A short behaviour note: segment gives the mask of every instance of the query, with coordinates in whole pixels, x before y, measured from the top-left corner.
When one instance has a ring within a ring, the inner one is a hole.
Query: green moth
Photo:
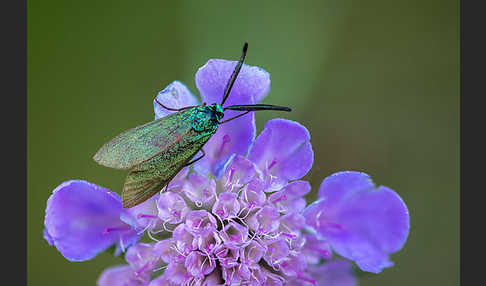
[[[131,169],[125,181],[122,191],[123,208],[131,208],[145,201],[167,186],[181,169],[203,158],[205,154],[202,148],[205,144],[217,131],[219,124],[223,124],[240,117],[252,111],[269,110],[292,111],[287,107],[263,104],[223,106],[242,66],[246,55],[248,44],[245,42],[242,54],[226,86],[221,104],[216,103],[209,105],[190,106],[179,109],[169,108],[156,100],[159,105],[168,110],[175,112],[167,116],[126,131],[122,133],[103,145],[93,157],[96,162],[107,167],[122,169]],[[243,111],[243,113],[229,119],[222,121],[225,110]],[[191,161],[200,149],[203,154],[199,157]]]

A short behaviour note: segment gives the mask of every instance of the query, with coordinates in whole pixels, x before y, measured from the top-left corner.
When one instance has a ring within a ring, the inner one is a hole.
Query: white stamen
[[[160,270],[164,269],[168,267],[168,265],[164,265],[166,266],[163,266],[159,268],[158,268],[151,270],[154,272],[156,272]]]
[[[148,231],[147,234],[149,237],[151,239],[158,242],[161,241],[153,237],[151,231]]]

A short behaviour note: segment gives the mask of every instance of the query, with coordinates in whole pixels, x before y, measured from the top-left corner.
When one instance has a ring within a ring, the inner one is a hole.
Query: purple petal
[[[184,199],[178,194],[168,191],[169,192],[162,193],[157,201],[158,216],[162,221],[174,224],[182,222],[186,215],[189,210]]]
[[[167,189],[168,190],[176,193],[180,192],[187,176],[189,172],[189,167],[184,167],[169,183]]]
[[[63,256],[72,261],[81,261],[90,259],[113,244],[118,242],[123,248],[137,241],[139,237],[134,229],[127,224],[120,220],[120,216],[124,211],[120,198],[117,194],[97,185],[81,180],[73,180],[62,183],[54,190],[47,202],[46,213],[44,222],[47,233],[46,237],[51,238],[53,243]]]
[[[129,286],[141,286],[149,284],[150,276],[144,275],[140,276],[136,276],[135,271],[128,265],[117,265],[105,269],[98,279],[97,281],[97,285],[100,286],[126,285]]]
[[[196,235],[203,235],[203,234],[215,231],[217,227],[217,222],[215,217],[211,214],[205,210],[191,210],[186,216],[186,225],[188,230],[192,233]]]
[[[215,249],[214,253],[216,257],[220,263],[223,268],[230,268],[238,265],[237,260],[238,262],[239,254],[239,247],[232,244],[221,244]]]
[[[187,272],[187,270],[184,264],[185,263],[170,263],[164,272],[163,277],[171,283],[175,285],[187,285],[187,282],[192,278]]]
[[[256,164],[263,173],[269,172],[274,176],[288,180],[295,180],[304,176],[311,169],[313,162],[313,151],[310,142],[310,135],[306,128],[297,122],[278,118],[267,122],[264,129],[257,138],[252,147],[249,153],[248,158]]]
[[[221,237],[226,244],[240,245],[247,241],[248,237],[248,229],[242,225],[238,223],[233,222],[229,222],[223,229],[220,233]]]
[[[201,286],[222,286],[224,285],[224,281],[222,278],[222,274],[219,268],[215,268],[215,269],[213,272],[206,276],[205,280],[203,281]]]
[[[151,230],[161,225],[161,222],[157,215],[158,213],[156,203],[159,196],[158,193],[146,201],[138,205],[128,209],[126,212],[121,214],[120,219],[131,226],[138,231],[146,229]]]
[[[202,252],[212,254],[215,248],[219,246],[222,242],[222,240],[220,236],[217,232],[211,232],[195,237],[193,241],[193,247],[194,247],[202,251]]]
[[[200,104],[196,98],[185,85],[178,81],[175,81],[170,84],[163,90],[159,92],[156,98],[159,102],[167,107],[171,108],[178,109],[188,106],[194,106]],[[170,111],[166,109],[159,105],[155,99],[153,102],[154,106],[155,120],[166,116],[175,111]]]
[[[329,204],[337,204],[341,203],[341,200],[345,200],[348,195],[352,195],[352,192],[357,192],[374,188],[375,186],[369,175],[360,172],[350,171],[344,171],[335,173],[329,176],[323,180],[318,193],[318,198],[322,198],[325,197]]]
[[[54,240],[49,234],[47,230],[47,229],[44,228],[43,233],[43,237],[51,246],[54,245]]]
[[[259,234],[267,234],[275,232],[279,226],[279,221],[280,215],[276,208],[272,206],[268,205],[259,210],[254,214],[249,217],[245,220],[249,227],[254,230]]]
[[[220,59],[211,59],[196,72],[196,85],[201,95],[203,102],[210,104],[217,103],[221,103],[225,88],[235,68],[237,61],[231,61]],[[251,104],[260,101],[268,92],[270,88],[270,74],[261,68],[244,64],[241,69],[224,106],[240,104]]]
[[[222,276],[225,281],[225,285],[241,285],[244,279],[240,274],[239,269],[239,265],[233,265],[231,266],[223,267],[222,270]]]
[[[287,275],[285,276],[293,277],[297,276],[305,270],[307,266],[307,263],[304,255],[290,255],[281,263],[280,264],[280,268],[283,274]]]
[[[268,270],[264,268],[261,269],[264,271],[262,271],[265,277],[266,281],[264,285],[267,286],[281,286],[283,285],[283,281],[285,281],[285,278],[277,274],[273,273]]]
[[[128,249],[125,255],[125,259],[129,264],[135,272],[136,275],[139,276],[145,273],[150,276],[153,269],[160,267],[162,262],[159,256],[152,255],[157,253],[153,251],[154,244],[144,243],[137,243]]]
[[[328,262],[318,266],[308,266],[307,271],[313,279],[314,278],[318,285],[335,286],[354,286],[358,285],[357,278],[353,276],[352,269],[352,264],[349,262],[341,259]]]
[[[206,157],[195,164],[196,170],[201,171],[208,168],[219,179],[222,174],[222,167],[232,154],[245,155],[254,139],[256,131],[253,112],[245,116],[219,126],[217,133],[211,138],[205,146]],[[243,65],[224,106],[243,104],[252,104],[258,102],[269,92],[270,82],[269,74],[261,68]],[[211,59],[204,66],[200,68],[196,74],[196,85],[200,92],[203,101],[209,104],[216,103],[221,103],[226,85],[236,65],[236,61],[229,61],[217,59]],[[225,120],[242,113],[226,110],[224,118]]]
[[[186,254],[195,249],[193,245],[194,235],[190,232],[185,224],[180,224],[174,229],[172,237],[175,241],[176,248],[181,252],[185,254]]]
[[[176,245],[174,241],[174,239],[167,239],[159,241],[153,246],[151,255],[154,257],[160,257],[164,262],[168,264],[174,262],[184,262],[185,258],[183,255],[182,255],[175,249]]]
[[[239,264],[237,267],[237,277],[238,275],[240,279],[244,281],[248,281],[250,278],[252,273],[251,272],[250,268],[245,264]]]
[[[291,212],[280,217],[279,221],[280,225],[279,226],[281,235],[283,235],[291,239],[296,239],[299,234],[300,234],[300,230],[305,226],[305,219],[303,215],[299,213],[295,212]]]
[[[234,156],[225,171],[223,176],[221,180],[223,184],[225,189],[229,191],[235,191],[239,189],[251,181],[255,175],[256,170],[254,164],[249,160],[242,156],[238,155],[239,156]]]
[[[266,246],[267,250],[264,256],[264,260],[270,265],[277,265],[283,261],[289,255],[290,251],[288,245],[284,239],[273,239],[275,240],[266,241]]]
[[[220,217],[220,219],[224,220],[228,218],[232,218],[236,217],[240,209],[240,205],[237,199],[239,195],[236,193],[228,192],[224,192],[219,195],[217,200],[212,209],[212,213]]]
[[[165,275],[160,275],[151,281],[148,286],[178,286],[181,284],[176,284],[170,281],[168,277]]]
[[[204,278],[205,275],[212,272],[216,266],[216,262],[215,262],[213,257],[209,257],[202,253],[197,251],[192,251],[186,258],[185,262],[185,266],[190,274],[195,277],[200,278]]]
[[[319,193],[321,199],[307,207],[304,213],[308,225],[314,227],[318,233],[326,238],[337,253],[344,257],[355,261],[362,270],[375,273],[381,272],[383,268],[394,265],[388,258],[389,254],[400,250],[406,241],[409,231],[409,214],[406,206],[398,194],[392,190],[383,186],[376,188],[367,175],[359,172],[339,172],[325,179],[321,185]]]
[[[240,202],[242,206],[242,213],[245,209],[245,215],[250,211],[255,208],[262,207],[266,201],[266,196],[263,190],[264,186],[262,181],[256,178],[254,178],[251,182],[246,185],[242,190],[242,194],[240,196]]]
[[[251,276],[249,280],[249,285],[252,286],[256,286],[263,285],[268,286],[272,284],[266,283],[266,276],[264,272],[260,266],[255,266],[257,267],[252,267],[250,268],[251,272]]]
[[[216,193],[216,182],[212,179],[210,179],[205,176],[195,172],[189,175],[188,178],[182,187],[182,192],[186,195],[188,199],[195,203],[196,207],[203,207],[201,206],[211,205],[215,199]]]
[[[243,263],[250,265],[258,263],[262,258],[266,251],[266,247],[262,246],[261,244],[254,240],[252,240],[244,249],[240,249],[241,254],[240,256]]]
[[[330,244],[324,239],[321,239],[311,234],[304,235],[305,239],[305,244],[301,252],[306,256],[307,262],[311,264],[315,264],[319,263],[323,259],[328,259],[332,258],[332,253]]]
[[[286,186],[280,191],[276,192],[269,196],[269,202],[273,204],[279,211],[283,213],[298,212],[302,211],[306,205],[306,201],[301,197],[309,192],[311,188],[310,184],[306,181],[295,181],[290,183]]]

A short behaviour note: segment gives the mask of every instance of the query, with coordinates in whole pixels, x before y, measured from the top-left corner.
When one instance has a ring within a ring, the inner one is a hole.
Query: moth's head
[[[218,122],[222,119],[224,115],[224,111],[221,105],[219,104],[211,104],[213,105],[209,105],[208,107],[212,112],[216,118]]]

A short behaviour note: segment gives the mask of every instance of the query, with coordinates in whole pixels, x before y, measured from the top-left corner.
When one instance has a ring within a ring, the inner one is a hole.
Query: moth
[[[231,76],[228,81],[224,91],[222,102],[209,105],[205,103],[195,106],[189,106],[177,109],[167,107],[155,99],[160,106],[174,113],[156,120],[123,132],[103,145],[93,157],[96,162],[107,167],[130,170],[126,178],[122,191],[123,208],[131,208],[147,200],[168,185],[181,169],[192,164],[205,156],[203,146],[217,131],[219,125],[233,120],[253,111],[267,110],[292,111],[287,107],[266,104],[236,105],[223,107],[227,99],[244,61],[248,47],[248,43],[244,43],[242,54]],[[226,110],[242,111],[243,113],[223,121]],[[202,151],[202,155],[193,160],[198,151]]]

